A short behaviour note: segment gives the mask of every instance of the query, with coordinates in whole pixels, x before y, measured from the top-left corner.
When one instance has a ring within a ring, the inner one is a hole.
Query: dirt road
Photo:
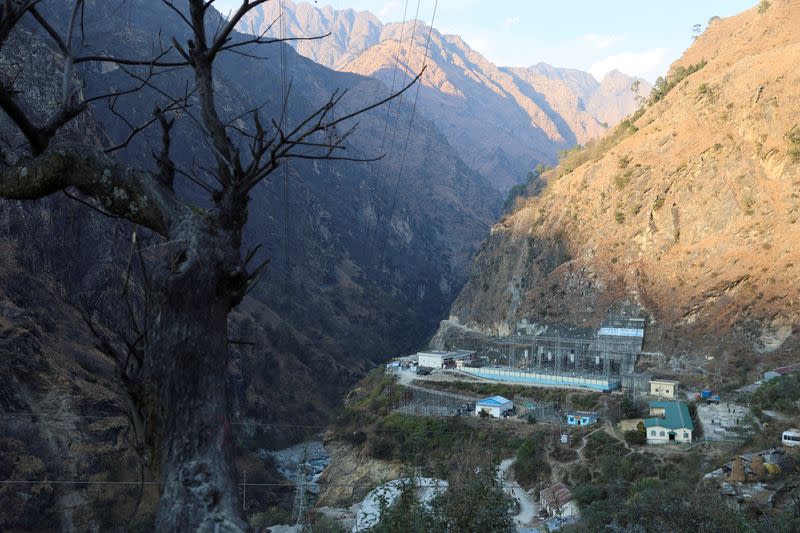
[[[510,468],[515,459],[511,458],[502,461],[498,473],[498,479],[504,486],[504,490],[510,493],[518,501],[520,508],[520,512],[514,518],[515,522],[517,526],[529,526],[536,519],[538,512],[538,506],[528,494],[513,478]]]

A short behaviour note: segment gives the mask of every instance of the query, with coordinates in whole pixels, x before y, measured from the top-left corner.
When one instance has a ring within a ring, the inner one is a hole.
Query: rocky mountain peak
[[[647,311],[651,325],[645,338],[652,351],[695,356],[714,355],[723,363],[769,364],[787,357],[798,346],[800,253],[794,244],[800,237],[800,152],[800,102],[796,97],[800,76],[795,66],[800,60],[800,0],[781,0],[714,23],[672,66],[665,82],[657,85],[646,108],[599,141],[567,155],[555,170],[545,175],[547,186],[541,194],[518,203],[518,208],[495,225],[476,260],[471,278],[450,312],[461,324],[490,332],[506,331],[520,318],[582,324],[597,322],[614,302],[633,301]]]
[[[377,78],[389,86],[396,77],[395,64],[407,79],[421,70],[429,33],[431,42],[419,103],[424,113],[432,118],[467,164],[502,191],[525,179],[527,173],[539,163],[554,164],[558,152],[603,134],[609,127],[637,108],[634,95],[628,90],[633,79],[628,77],[627,88],[624,74],[614,75],[615,85],[603,88],[589,73],[573,69],[560,69],[540,62],[529,69],[498,67],[474,49],[459,35],[443,35],[434,28],[432,32],[423,20],[383,24],[370,12],[324,10],[303,2],[295,7],[285,3],[288,23],[286,35],[297,36],[332,34],[326,39],[293,43],[299,53],[326,66]],[[266,3],[261,12],[240,24],[243,31],[255,25],[260,27],[277,16],[277,3]],[[311,11],[318,11],[320,16],[312,17]]]

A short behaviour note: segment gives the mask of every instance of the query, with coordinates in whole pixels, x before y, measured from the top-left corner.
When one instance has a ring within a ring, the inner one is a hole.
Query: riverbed
[[[288,480],[296,485],[305,484],[309,493],[318,494],[320,490],[318,482],[320,476],[325,467],[330,463],[330,459],[320,438],[303,442],[286,449],[274,451],[261,450],[261,455],[269,455],[274,458],[277,470]]]

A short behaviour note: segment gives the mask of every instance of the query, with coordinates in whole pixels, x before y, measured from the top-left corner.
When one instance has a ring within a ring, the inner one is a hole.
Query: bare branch
[[[77,17],[84,0],[75,0],[70,18],[65,45],[66,45],[66,50],[64,54],[65,59],[65,63],[63,71],[62,88],[62,109],[67,108],[72,98],[72,93],[71,89],[72,83],[72,77],[74,65],[74,55],[72,49],[73,34]]]
[[[386,155],[382,155],[370,158],[335,156],[327,153],[315,155],[311,154],[292,153],[284,157],[289,158],[296,159],[319,160],[344,161],[359,162],[376,162],[382,160]]]
[[[33,17],[53,40],[64,55],[68,54],[68,49],[66,45],[59,34],[39,12],[35,7],[31,7],[29,11]]]
[[[261,247],[261,244],[257,244],[257,245],[250,249],[247,253],[242,264],[246,267],[250,262]]]
[[[0,107],[23,134],[31,147],[34,154],[42,151],[46,147],[47,141],[36,126],[32,122],[21,108],[12,97],[10,89],[0,85]]]
[[[268,0],[242,0],[241,6],[229,17],[227,22],[223,27],[215,36],[213,44],[209,48],[209,56],[212,61],[217,54],[227,43],[231,34],[241,19],[250,11],[259,5],[266,3]],[[192,0],[192,4],[199,3],[203,3],[198,0]],[[203,6],[203,10],[207,9],[210,4]]]
[[[179,8],[177,8],[171,0],[162,0],[162,2],[178,15],[183,22],[191,29],[193,29],[192,23],[190,22]]]
[[[408,84],[401,90],[391,95],[386,98],[367,107],[358,110],[333,121],[327,125],[329,126],[333,126],[367,112],[383,105],[404,93],[420,80],[427,67],[425,66],[420,71],[418,75]]]
[[[105,211],[96,205],[74,194],[70,190],[70,188],[67,188],[61,191],[66,197],[106,217],[117,219],[121,219],[123,218]]]
[[[314,36],[287,37],[281,38],[263,38],[263,31],[262,36],[256,37],[242,41],[238,41],[224,46],[218,51],[233,51],[233,49],[244,46],[251,45],[272,44],[299,41],[310,41],[323,39],[330,36],[330,33]]]
[[[171,141],[170,132],[174,124],[174,118],[170,119],[166,118],[166,113],[157,106],[154,111],[154,116],[158,121],[162,130],[162,148],[161,153],[156,156],[156,160],[159,170],[158,176],[162,183],[170,189],[174,191],[175,165],[170,156],[170,147]]]
[[[253,272],[247,275],[247,282],[244,291],[245,294],[249,293],[258,283],[262,277],[271,260],[267,259],[257,266],[253,271]]]
[[[178,174],[184,177],[191,182],[212,195],[215,191],[212,187],[199,178],[188,173],[182,170],[176,166],[174,170]]]
[[[113,63],[118,65],[139,66],[168,67],[185,67],[189,65],[189,61],[166,61],[150,59],[139,59],[123,58],[101,55],[87,55],[74,58],[74,64],[79,64],[88,62],[105,63]],[[180,53],[183,51],[179,48],[174,48]],[[166,51],[167,53],[173,49],[171,48]],[[162,53],[161,56],[166,55]]]
[[[42,0],[5,0],[0,5],[0,48],[4,44],[13,29],[17,24],[23,15],[38,4]]]
[[[47,147],[50,141],[57,132],[61,128],[84,111],[87,107],[86,101],[62,105],[59,109],[47,122],[43,127],[36,126],[12,97],[9,89],[0,85],[0,107],[24,135],[34,155],[42,153]]]
[[[272,124],[278,135],[266,145],[255,140],[251,149],[253,160],[245,171],[245,177],[242,183],[246,191],[250,190],[278,167],[281,160],[294,158],[316,160],[332,160],[362,162],[372,162],[382,159],[383,155],[371,158],[349,157],[332,155],[353,132],[355,127],[350,128],[343,136],[331,138],[327,143],[315,143],[312,139],[318,133],[333,131],[336,125],[349,120],[378,107],[398,97],[418,82],[425,71],[424,67],[413,80],[400,90],[377,102],[336,119],[328,120],[333,110],[347,93],[347,91],[334,91],[327,103],[308,116],[288,134],[283,132],[279,123],[273,120]],[[298,152],[294,148],[303,146],[307,146],[318,144],[321,151],[316,153]],[[269,152],[269,159],[264,161],[266,153]]]
[[[105,153],[110,154],[114,152],[127,147],[137,135],[159,120],[158,116],[155,114],[143,123],[137,126],[132,125],[129,120],[116,110],[116,103],[119,96],[138,91],[139,87],[130,90],[121,92],[113,97],[108,104],[109,109],[114,115],[125,123],[129,127],[129,132],[125,139],[119,143],[115,145],[105,149]],[[182,98],[169,100],[167,106],[160,112],[164,113],[178,111],[186,112],[189,117],[188,110],[190,106],[188,101],[195,92],[187,92]],[[146,81],[139,88],[149,85]]]
[[[178,201],[175,195],[149,173],[129,168],[99,152],[89,150],[84,146],[63,145],[50,148],[33,160],[25,161],[0,171],[0,197],[8,199],[28,200],[41,198],[72,186],[85,195],[98,201],[103,210],[148,228],[161,235],[168,236],[171,225],[183,214],[190,212],[189,208]]]

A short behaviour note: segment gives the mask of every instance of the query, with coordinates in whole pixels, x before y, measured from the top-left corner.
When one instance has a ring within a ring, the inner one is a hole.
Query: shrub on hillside
[[[640,428],[635,429],[624,432],[624,438],[627,443],[631,445],[642,445],[646,444],[646,432],[642,424],[640,422]]]
[[[550,467],[545,457],[545,434],[540,432],[532,438],[526,441],[518,450],[517,457],[513,465],[514,477],[518,483],[524,487],[529,488],[538,482],[549,478],[550,471]]]
[[[754,409],[763,410],[775,410],[788,413],[796,413],[800,412],[796,403],[800,398],[800,375],[796,374],[782,376],[771,380],[765,383],[755,391],[750,402]]]
[[[787,138],[790,144],[790,147],[788,151],[788,155],[791,162],[796,163],[800,162],[800,127],[794,126],[787,134]]]
[[[657,78],[649,97],[648,104],[652,105],[661,100],[676,86],[688,76],[700,70],[707,65],[707,61],[704,59],[698,63],[686,67],[680,66],[676,67],[672,75],[666,78],[662,77]]]

